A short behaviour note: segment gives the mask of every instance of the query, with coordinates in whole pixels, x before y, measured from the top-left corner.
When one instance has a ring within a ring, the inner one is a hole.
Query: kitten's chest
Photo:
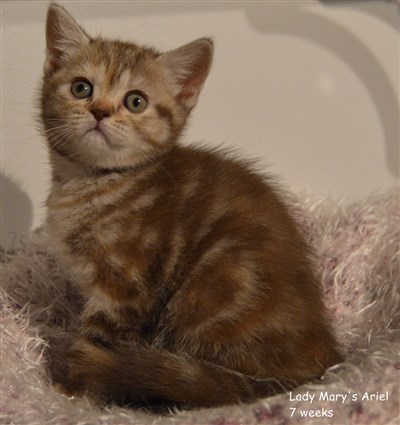
[[[153,230],[147,226],[143,219],[145,212],[137,208],[138,200],[143,199],[143,194],[136,195],[132,185],[114,184],[107,185],[92,185],[88,184],[74,187],[73,185],[57,188],[50,195],[47,203],[48,209],[47,223],[56,251],[69,270],[79,277],[75,280],[93,280],[106,278],[105,274],[114,274],[113,279],[131,279],[135,268],[133,264],[134,248],[139,246],[139,240],[145,239],[144,234],[148,239]],[[87,270],[91,270],[90,277]]]
[[[97,239],[103,234],[106,233],[105,226],[101,226],[102,222],[110,218],[110,214],[113,207],[112,200],[103,195],[97,191],[91,191],[86,188],[82,189],[78,188],[75,191],[72,187],[62,190],[54,190],[50,195],[47,202],[48,211],[47,218],[47,223],[52,236],[57,242],[63,245],[65,254],[72,254],[80,252],[82,255],[89,254],[90,248],[89,241],[92,239],[93,249]],[[82,245],[80,250],[78,245]]]
[[[162,282],[160,270],[160,241],[161,233],[158,221],[151,218],[153,209],[158,210],[157,202],[160,193],[151,189],[138,192],[121,185],[119,191],[79,190],[75,191],[71,188],[52,192],[48,200],[48,228],[58,256],[71,278],[80,289],[81,293],[87,302],[85,313],[89,318],[99,313],[108,316],[120,326],[131,329],[132,323],[141,323],[154,309],[164,290],[158,282]]]

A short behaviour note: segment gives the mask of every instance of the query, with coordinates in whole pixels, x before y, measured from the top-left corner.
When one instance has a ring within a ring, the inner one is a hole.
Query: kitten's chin
[[[161,155],[165,151],[155,152],[149,149],[144,150],[133,143],[126,143],[116,140],[101,129],[97,127],[89,129],[72,139],[70,143],[62,150],[49,147],[59,155],[83,169],[99,169],[101,170],[134,168],[139,167]]]
[[[93,129],[88,131],[74,143],[74,155],[69,156],[70,159],[90,168],[103,169],[117,169],[134,168],[141,165],[149,160],[153,156],[149,153],[145,154],[128,145],[121,144],[107,136],[100,129]]]

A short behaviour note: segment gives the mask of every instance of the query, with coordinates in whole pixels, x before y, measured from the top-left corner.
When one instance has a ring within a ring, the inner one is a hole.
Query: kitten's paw
[[[69,396],[81,396],[86,395],[93,401],[103,403],[107,401],[107,388],[109,372],[113,370],[114,366],[114,360],[111,352],[84,339],[79,339],[69,349],[66,356],[67,370],[65,381],[60,384],[60,388],[63,393]]]

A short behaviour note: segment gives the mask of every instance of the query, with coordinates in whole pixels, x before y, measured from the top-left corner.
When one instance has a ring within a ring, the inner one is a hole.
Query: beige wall
[[[234,145],[247,155],[260,157],[264,165],[281,177],[295,191],[306,189],[313,193],[344,195],[353,199],[397,184],[399,171],[399,5],[389,1],[299,1],[233,2],[102,2],[66,1],[62,2],[90,33],[118,37],[169,49],[204,35],[214,36],[216,44],[215,63],[199,104],[193,115],[185,140],[212,145]],[[49,187],[47,157],[44,144],[35,126],[35,102],[44,56],[44,25],[47,2],[27,1],[2,1],[2,126],[1,130],[2,244],[10,245],[14,232],[23,232],[39,225],[44,217],[43,202]]]

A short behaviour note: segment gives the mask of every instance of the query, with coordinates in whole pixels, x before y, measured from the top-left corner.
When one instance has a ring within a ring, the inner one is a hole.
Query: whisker
[[[60,148],[70,141],[71,140],[73,135],[74,135],[74,130],[70,128],[68,129],[59,130],[59,132],[52,135],[49,139],[50,142],[53,142],[54,139],[58,139],[55,143],[50,146],[54,149],[59,148]]]

